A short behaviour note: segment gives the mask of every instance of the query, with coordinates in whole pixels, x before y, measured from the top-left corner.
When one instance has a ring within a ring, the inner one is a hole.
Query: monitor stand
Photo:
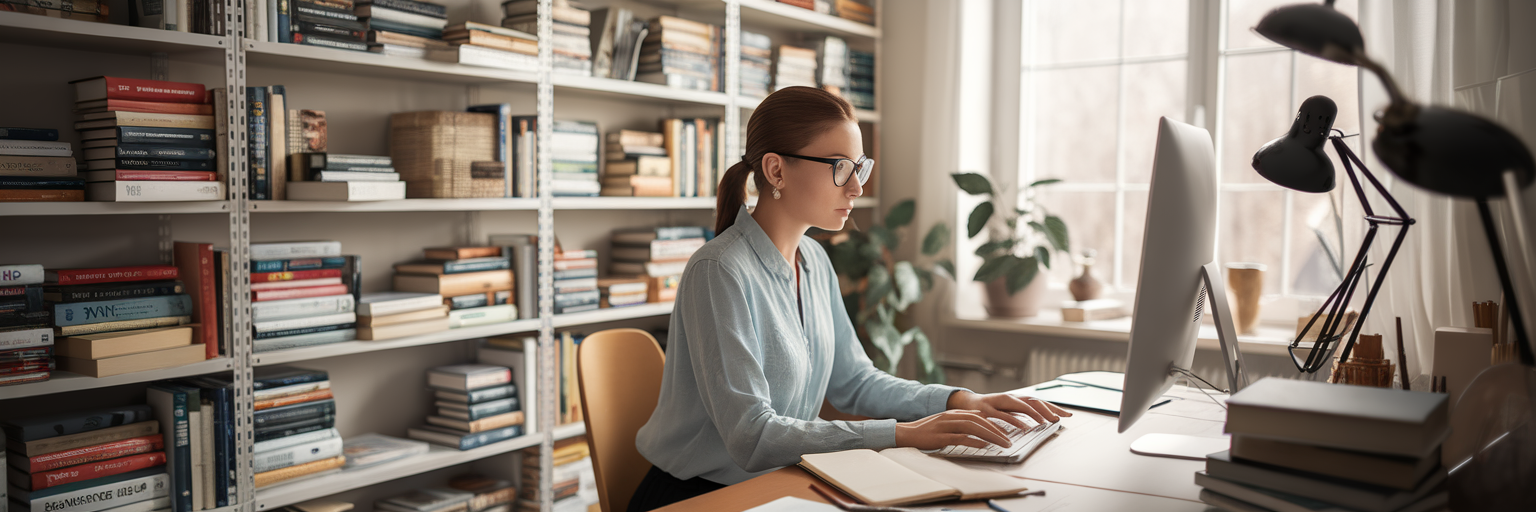
[[[1226,293],[1224,280],[1217,263],[1213,261],[1202,266],[1200,273],[1203,283],[1205,300],[1210,306],[1230,387],[1229,392],[1234,393],[1248,384]],[[1154,433],[1144,435],[1132,443],[1131,452],[1141,455],[1198,460],[1205,460],[1207,454],[1223,451],[1230,447],[1230,437],[1215,438],[1173,434]],[[1172,368],[1170,374],[1177,375],[1187,370]]]

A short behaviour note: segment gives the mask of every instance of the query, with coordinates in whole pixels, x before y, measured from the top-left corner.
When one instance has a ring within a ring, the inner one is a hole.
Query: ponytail
[[[771,152],[796,152],[810,145],[812,141],[838,122],[857,121],[853,108],[848,101],[830,92],[818,88],[795,86],[781,89],[771,94],[761,102],[750,117],[746,131],[745,153],[742,161],[732,166],[722,175],[717,191],[717,203],[715,233],[720,234],[733,225],[739,210],[746,200],[746,181],[752,176],[758,191],[769,189],[767,180],[758,167],[764,155]]]
[[[753,176],[753,166],[746,160],[742,160],[728,169],[723,176],[717,189],[717,214],[714,233],[720,234],[733,225],[739,210],[746,200],[746,184],[749,177]]]

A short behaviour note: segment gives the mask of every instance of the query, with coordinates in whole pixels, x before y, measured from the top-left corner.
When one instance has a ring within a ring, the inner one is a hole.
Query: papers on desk
[[[877,453],[868,449],[804,455],[800,465],[814,475],[867,504],[877,506],[902,506],[955,498],[967,500],[1010,496],[1028,490],[1022,481],[997,472],[962,466],[947,459],[926,454],[915,448],[888,448]]]
[[[839,508],[829,504],[815,502],[791,496],[787,496],[745,511],[747,512],[842,512]]]
[[[1118,372],[1093,371],[1061,375],[1055,380],[1022,389],[1013,393],[1017,395],[1030,396],[1059,405],[1116,415],[1120,413],[1124,375]],[[1154,408],[1167,403],[1171,400],[1165,397],[1152,405]]]

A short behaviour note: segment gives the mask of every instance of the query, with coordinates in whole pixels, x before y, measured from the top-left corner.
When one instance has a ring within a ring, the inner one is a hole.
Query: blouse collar
[[[746,240],[749,246],[756,254],[766,270],[775,276],[786,281],[794,279],[793,269],[780,252],[766,233],[750,214],[744,204],[739,210],[733,227],[743,227],[742,235]]]

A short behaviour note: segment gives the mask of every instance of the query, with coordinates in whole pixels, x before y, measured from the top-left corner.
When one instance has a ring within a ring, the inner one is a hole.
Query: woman
[[[629,511],[646,511],[699,495],[799,461],[802,454],[864,448],[876,450],[896,446],[936,449],[955,444],[982,447],[988,442],[1009,446],[1004,432],[985,418],[996,417],[1025,428],[1012,413],[1024,413],[1039,421],[1056,421],[1070,414],[1038,401],[1026,401],[1004,394],[980,395],[959,388],[920,384],[888,375],[875,368],[864,353],[841,300],[836,275],[822,247],[803,234],[812,226],[831,231],[841,230],[874,164],[862,152],[862,137],[850,103],[819,88],[790,87],[773,93],[753,112],[747,128],[746,155],[723,176],[719,189],[716,237],[693,255],[684,272],[672,317],[660,399],[653,415],[637,435],[637,448],[653,465],[629,504]],[[841,412],[884,419],[861,421],[818,420],[824,399]],[[744,206],[746,181],[751,176],[761,197],[751,215]]]

